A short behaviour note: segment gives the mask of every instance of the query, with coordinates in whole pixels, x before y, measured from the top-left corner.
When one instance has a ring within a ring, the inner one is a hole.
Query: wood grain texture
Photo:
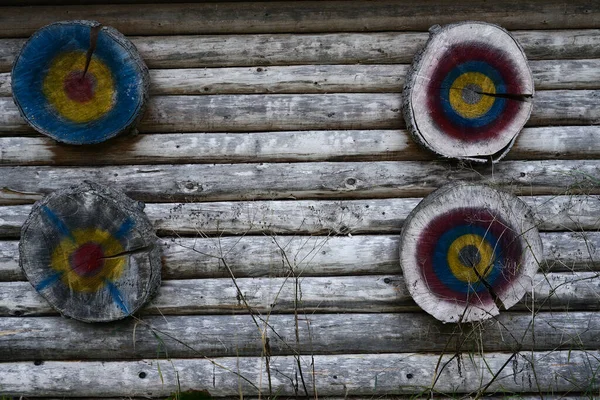
[[[134,5],[113,5],[108,8],[96,5],[60,7],[34,7],[24,10],[19,7],[5,8],[0,19],[0,37],[27,37],[42,26],[58,20],[75,19],[98,19],[128,35],[167,35],[284,32],[311,32],[425,30],[435,23],[445,24],[465,20],[482,20],[499,24],[509,29],[572,29],[595,27],[600,11],[596,5],[587,1],[564,2],[560,0],[544,1],[543,6],[512,0],[499,1],[486,6],[484,12],[467,4],[438,0],[427,5],[390,1],[383,1],[374,3],[358,1],[343,2],[339,1],[305,1],[300,3],[276,2],[245,2],[206,4],[157,4],[151,7],[141,7]],[[171,24],[157,21],[178,21]]]
[[[600,346],[600,338],[597,334],[600,323],[594,312],[538,312],[533,318],[530,312],[502,313],[496,320],[483,323],[457,325],[443,324],[423,313],[391,314],[315,314],[256,316],[243,315],[146,317],[140,320],[92,326],[56,317],[22,318],[0,318],[0,361],[53,360],[98,360],[154,358],[184,358],[264,355],[264,340],[268,337],[271,356],[302,354],[365,354],[393,353],[400,349],[406,352],[434,352],[455,351],[472,352],[513,351],[522,348],[535,351],[554,350],[593,350]]]
[[[149,134],[119,138],[100,145],[76,148],[58,145],[50,139],[41,137],[0,137],[0,165],[102,165],[263,162],[332,161],[427,161],[435,159],[435,155],[417,146],[405,130],[334,130],[330,131],[302,131],[250,132],[237,134],[217,133],[197,133],[183,134],[171,133]],[[543,127],[525,128],[519,135],[515,145],[507,155],[505,159],[520,160],[551,159],[591,159],[600,157],[600,125],[586,126]]]
[[[401,92],[409,65],[404,64],[358,65],[303,65],[291,66],[167,69],[155,69],[150,71],[150,95],[191,95],[236,94],[296,93],[369,92]],[[536,89],[540,90],[563,89],[600,89],[600,84],[595,73],[600,67],[600,59],[588,59],[586,60],[545,60],[528,62],[532,70]],[[0,73],[0,96],[10,96],[12,92],[10,73]]]
[[[264,357],[238,357],[210,359],[175,359],[161,362],[155,359],[134,361],[86,362],[53,361],[34,367],[31,362],[4,363],[1,394],[60,396],[64,395],[86,397],[91,395],[110,396],[166,396],[177,390],[208,390],[212,396],[235,396],[238,392],[267,395],[271,383],[271,390],[279,395],[311,395],[314,385],[321,396],[401,394],[427,391],[435,381],[434,392],[459,393],[477,393],[485,385],[487,393],[502,392],[565,392],[571,390],[598,391],[593,365],[600,355],[599,351],[552,351],[541,352],[466,354],[461,357],[455,355],[411,354],[304,356],[298,360],[291,356],[273,357],[270,361],[271,380],[267,376]],[[69,376],[70,385],[65,389],[64,376]],[[305,393],[300,375],[304,377],[307,389]],[[435,371],[437,364],[441,366],[438,379]]]
[[[336,276],[378,274],[394,274],[399,272],[399,235],[352,235],[348,236],[286,236],[274,237],[258,236],[203,238],[163,238],[159,240],[163,257],[162,276],[167,279],[222,278],[230,277],[230,273],[218,259],[223,257],[235,277],[286,277],[292,272],[301,276]],[[541,237],[544,251],[540,266],[543,271],[564,272],[571,271],[582,272],[600,270],[600,232],[542,232]],[[0,281],[17,281],[26,279],[18,263],[17,241],[0,241]]]
[[[264,314],[290,314],[297,310],[302,313],[352,313],[413,312],[420,310],[411,298],[402,275],[365,275],[361,276],[303,277],[297,279],[291,276],[280,278],[236,278],[237,287],[230,278],[168,280],[163,283],[155,300],[140,311],[142,315],[178,315],[245,314],[249,312]],[[600,279],[598,272],[541,273],[535,276],[532,292],[528,294],[515,306],[514,310],[598,310],[600,306],[597,301]],[[39,294],[26,282],[0,282],[0,317],[58,315]]]
[[[255,201],[189,203],[148,203],[145,210],[155,229],[162,235],[208,236],[244,235],[262,233],[292,235],[343,235],[365,233],[385,234],[390,233],[399,233],[406,216],[419,202],[421,198],[391,198],[387,199],[339,200]],[[598,216],[600,209],[600,202],[595,196],[561,195],[557,196],[523,196],[522,199],[533,209],[538,229],[549,231],[592,231],[600,229],[600,220]],[[31,209],[31,205],[0,207],[0,237],[19,238],[20,229]]]
[[[0,191],[0,204],[20,204],[37,200],[46,194],[66,186],[68,182],[90,180],[122,190],[132,198],[143,201],[173,202],[278,199],[333,199],[411,197],[424,196],[449,181],[464,180],[503,187],[517,194],[541,195],[583,192],[591,195],[600,193],[600,182],[594,177],[599,175],[600,163],[596,161],[508,161],[498,165],[472,167],[452,166],[439,162],[422,163],[418,162],[376,162],[362,163],[342,162],[334,163],[252,164],[176,165],[149,165],[110,167],[2,167],[3,182]]]
[[[288,34],[165,36],[130,37],[149,68],[184,68],[324,64],[387,64],[410,63],[416,51],[424,45],[427,39],[427,33],[377,32],[373,33],[337,33],[296,35]],[[524,48],[528,59],[536,60],[565,59],[589,59],[600,58],[600,41],[598,29],[583,30],[515,31],[511,32]],[[26,40],[22,39],[0,39],[0,72],[8,72],[18,51]]]
[[[222,95],[200,96],[158,96],[150,99],[148,109],[139,127],[139,132],[241,132],[287,130],[353,129],[397,129],[405,126],[401,115],[401,99],[397,93],[340,93],[336,94],[322,94]],[[556,90],[538,92],[534,100],[534,107],[527,126],[553,125],[585,125],[600,123],[600,90]],[[2,96],[0,100],[0,122],[3,132],[33,132],[21,117],[11,99]]]

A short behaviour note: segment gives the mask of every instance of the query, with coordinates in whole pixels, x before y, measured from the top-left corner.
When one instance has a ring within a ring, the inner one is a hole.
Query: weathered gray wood
[[[596,378],[596,361],[600,356],[600,351],[566,351],[502,353],[447,355],[401,353],[397,354],[301,356],[299,360],[291,356],[272,357],[269,364],[270,380],[267,375],[264,357],[239,357],[208,359],[174,359],[166,362],[153,359],[136,361],[84,362],[47,362],[35,367],[31,362],[4,363],[0,394],[51,396],[122,396],[139,395],[166,396],[177,390],[206,390],[213,396],[234,396],[238,393],[267,395],[269,388],[278,395],[311,395],[313,388],[321,395],[330,396],[423,393],[435,383],[433,390],[437,393],[478,393],[484,386],[487,393],[502,392],[562,392],[585,389],[594,392],[600,387]],[[303,376],[307,394],[303,391]],[[70,377],[66,387],[64,377]]]
[[[35,204],[22,228],[19,246],[19,263],[32,286],[61,314],[85,322],[102,322],[118,320],[133,314],[156,293],[161,281],[161,264],[159,248],[156,244],[157,239],[153,229],[140,204],[114,189],[86,181],[86,182],[54,192]]]
[[[41,137],[0,137],[0,165],[105,165],[128,164],[271,162],[316,161],[341,161],[428,160],[435,159],[434,155],[416,145],[404,130],[344,130],[340,131],[304,131],[250,132],[243,134],[206,133],[174,134],[165,133],[140,135],[133,137],[118,138],[102,145],[79,148],[58,145],[52,140]],[[586,126],[546,127],[526,128],[519,134],[516,144],[506,158],[515,160],[522,159],[584,159],[600,157],[600,125]]]
[[[139,127],[140,132],[236,132],[288,130],[349,129],[397,129],[404,126],[400,113],[401,102],[399,94],[389,93],[341,93],[337,94],[302,94],[185,96],[158,96],[150,99],[147,112]],[[561,125],[595,124],[600,122],[600,90],[556,90],[538,92],[534,101],[534,106],[528,126],[556,124]],[[0,101],[0,124],[4,132],[31,132],[32,130],[21,117],[11,99],[3,97]]]
[[[236,277],[287,276],[292,269],[303,276],[359,275],[364,274],[392,274],[398,272],[398,236],[377,236],[328,237],[285,237],[275,238],[247,236],[242,238],[225,237],[221,238],[172,239],[166,238],[161,240],[163,259],[163,277],[170,279],[229,277],[229,272],[215,257],[223,256]],[[544,258],[540,268],[545,270],[558,271],[585,271],[596,270],[599,266],[597,253],[600,246],[600,235],[594,232],[566,233],[541,233],[544,249]],[[0,281],[24,280],[25,278],[18,265],[17,242],[0,242]],[[292,267],[282,258],[284,251]]]
[[[592,3],[584,1],[565,2],[561,0],[545,1],[542,7],[513,0],[498,1],[481,10],[469,4],[461,4],[438,0],[427,5],[416,3],[399,3],[395,1],[368,3],[357,1],[344,2],[334,1],[323,2],[309,1],[298,3],[285,2],[196,4],[177,5],[173,4],[157,4],[150,7],[123,4],[104,7],[95,5],[60,7],[33,7],[25,10],[20,7],[5,8],[0,19],[0,37],[27,37],[42,26],[58,20],[75,19],[98,19],[128,35],[167,35],[180,34],[290,32],[308,32],[425,30],[434,23],[444,24],[464,20],[484,20],[502,25],[509,29],[570,29],[594,27],[600,15],[600,11]],[[163,21],[178,21],[172,24],[156,22]]]
[[[537,351],[566,349],[591,350],[600,347],[600,321],[594,312],[541,312],[533,315],[529,312],[502,313],[496,320],[475,324],[454,325],[441,323],[423,313],[387,314],[321,314],[279,315],[252,317],[248,315],[146,317],[139,321],[128,320],[117,323],[92,326],[56,317],[28,318],[0,318],[0,361],[41,360],[132,359],[160,357],[181,358],[239,356],[260,356],[264,354],[264,337],[269,339],[270,355],[319,354],[389,353],[400,349],[404,352],[434,352],[453,351],[476,352],[509,351],[524,349]],[[296,340],[296,322],[299,336]]]
[[[470,167],[464,166],[450,166],[441,162],[422,163],[416,162],[372,162],[366,163],[336,162],[278,164],[150,165],[106,167],[2,167],[3,182],[0,188],[0,204],[18,204],[35,200],[74,181],[93,180],[122,190],[136,200],[165,202],[170,201],[215,201],[238,200],[327,198],[332,199],[408,197],[424,196],[449,181],[462,180],[501,186],[517,194],[533,195],[574,193],[580,191],[591,195],[600,193],[600,181],[594,178],[600,174],[600,163],[594,160],[572,161],[546,161],[507,161],[498,165]]]
[[[208,235],[215,236],[264,233],[281,234],[342,235],[364,233],[399,233],[405,218],[421,199],[417,198],[391,198],[387,199],[342,200],[252,201],[189,203],[148,203],[145,210],[156,230],[163,235]],[[522,199],[533,209],[538,229],[553,231],[585,231],[600,229],[600,201],[594,196],[580,195],[559,195],[557,196],[523,196]],[[0,207],[0,237],[14,238],[20,236],[20,229],[31,209],[30,205]]]
[[[408,66],[404,64],[374,65],[358,65],[313,65],[253,67],[207,68],[189,69],[158,69],[150,71],[151,84],[150,93],[154,95],[248,94],[281,93],[382,92],[401,92]],[[588,59],[586,60],[567,60],[533,61],[529,63],[533,73],[535,86],[538,90],[561,89],[599,89],[600,84],[595,73],[600,67],[600,59]],[[0,73],[0,96],[11,96],[10,73]]]
[[[319,64],[384,64],[409,63],[418,49],[423,46],[427,39],[427,33],[379,32],[375,33],[342,33],[297,35],[287,34],[227,35],[175,36],[154,36],[130,38],[150,68],[186,68],[209,67]],[[511,32],[525,49],[528,59],[588,59],[599,58],[600,35],[597,29],[588,30],[544,31],[517,31]],[[15,56],[25,39],[1,39],[0,44],[0,73],[9,71]],[[437,18],[433,23],[441,22]]]
[[[297,309],[304,313],[371,313],[413,311],[420,310],[409,294],[404,279],[399,275],[309,277],[296,279],[291,276],[284,278],[236,278],[236,282],[244,298],[239,295],[236,286],[230,278],[173,280],[163,282],[157,297],[141,311],[145,315],[238,314],[249,313],[248,305],[252,312],[267,314],[293,313]],[[574,273],[541,273],[536,275],[532,292],[513,308],[517,310],[546,309],[557,310],[598,310],[600,306],[597,300],[600,281],[599,272],[578,272]],[[58,315],[27,282],[0,282],[0,316],[25,316]]]
[[[513,195],[487,186],[462,182],[445,185],[422,200],[406,218],[400,238],[399,260],[407,286],[415,302],[428,313],[443,322],[472,322],[488,319],[513,306],[527,293],[531,291],[535,275],[539,269],[542,259],[542,243],[531,210],[526,203]],[[467,229],[457,233],[456,228]],[[437,254],[443,254],[441,260],[437,258]]]
[[[302,276],[323,276],[381,274],[394,274],[399,272],[398,265],[399,237],[395,235],[376,235],[372,236],[353,235],[349,236],[284,236],[276,237],[258,236],[203,238],[163,238],[159,242],[162,247],[163,261],[163,277],[169,279],[211,278],[230,277],[230,273],[218,259],[223,256],[235,277],[265,277],[288,276],[291,271]],[[544,252],[540,268],[547,271],[590,271],[600,269],[600,232],[548,232],[541,234]],[[0,281],[26,280],[18,264],[17,241],[0,241]]]

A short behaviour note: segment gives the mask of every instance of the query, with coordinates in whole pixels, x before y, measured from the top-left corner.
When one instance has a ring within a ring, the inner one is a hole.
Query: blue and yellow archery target
[[[450,157],[474,159],[484,161],[486,155],[498,159],[502,157],[531,114],[532,104],[529,100],[533,93],[533,78],[523,51],[515,40],[505,31],[497,26],[481,23],[462,23],[441,28],[433,33],[424,51],[415,60],[405,88],[404,114],[409,130],[421,144],[439,154]]]
[[[99,119],[111,110],[114,105],[115,97],[115,83],[110,70],[106,64],[98,59],[92,59],[85,77],[83,73],[86,62],[86,54],[82,52],[68,52],[62,54],[54,59],[43,82],[43,93],[49,103],[57,112],[60,116],[74,123],[85,123]]]
[[[84,73],[92,28],[96,23],[88,21],[73,21],[51,24],[37,31],[25,44],[14,64],[12,74],[13,97],[23,116],[36,130],[62,142],[74,144],[89,144],[101,142],[133,128],[142,115],[148,94],[148,74],[147,69],[134,47],[125,37],[112,28],[103,27],[99,32],[88,70]]]
[[[76,291],[94,292],[119,278],[123,272],[125,257],[113,257],[126,251],[119,238],[110,232],[96,228],[76,229],[61,241],[53,252],[50,266],[60,277],[63,284]],[[47,214],[52,210],[46,209]],[[37,288],[42,289],[44,284]],[[122,232],[119,236],[126,233]]]
[[[161,261],[153,228],[137,202],[114,190],[91,182],[51,194],[35,205],[22,230],[20,246],[20,263],[28,279],[36,290],[54,307],[64,315],[89,322],[121,319],[138,310],[156,290],[160,282]]]
[[[487,187],[465,184],[452,184],[438,190],[422,201],[406,220],[401,237],[400,260],[409,291],[415,300],[423,309],[442,321],[451,322],[484,319],[498,313],[498,304],[508,308],[518,301],[530,287],[541,255],[541,242],[533,221],[527,215],[527,206],[516,197]]]

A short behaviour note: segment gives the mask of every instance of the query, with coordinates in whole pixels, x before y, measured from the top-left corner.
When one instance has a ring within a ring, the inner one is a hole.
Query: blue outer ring
[[[449,72],[442,82],[441,87],[441,103],[444,113],[450,121],[457,125],[472,128],[480,128],[493,122],[504,110],[506,103],[506,99],[497,97],[489,111],[480,117],[472,119],[465,118],[456,112],[452,107],[449,99],[451,86],[456,79],[461,75],[468,72],[478,72],[483,74],[492,80],[496,89],[496,93],[502,94],[506,93],[506,86],[504,81],[498,71],[486,62],[480,61],[469,61],[458,65]]]
[[[89,46],[91,22],[80,21],[56,23],[46,26],[35,33],[24,46],[15,62],[12,73],[12,89],[15,102],[27,121],[37,130],[59,141],[74,144],[89,144],[102,142],[129,128],[136,120],[143,110],[147,94],[148,79],[147,70],[140,57],[137,61],[130,51],[135,48],[123,36],[113,29],[102,28],[98,36],[97,45],[94,55],[107,65],[112,74],[115,85],[115,102],[111,110],[96,120],[84,123],[78,123],[62,118],[45,97],[43,93],[43,81],[54,58],[63,52],[80,51],[86,52]]]
[[[493,285],[497,278],[500,276],[504,262],[498,239],[490,232],[486,228],[474,225],[460,225],[445,232],[437,241],[432,259],[434,271],[439,280],[445,284],[449,288],[460,293],[479,293],[487,290],[484,284],[480,281],[473,283],[464,282],[455,277],[447,261],[447,256],[450,246],[457,238],[466,234],[475,234],[484,238],[494,249],[495,259],[492,269],[485,279],[488,284]]]

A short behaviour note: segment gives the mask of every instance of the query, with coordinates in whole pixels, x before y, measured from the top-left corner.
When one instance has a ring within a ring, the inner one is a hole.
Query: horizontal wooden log
[[[181,69],[158,69],[150,71],[151,83],[150,92],[153,95],[244,94],[289,93],[396,92],[401,92],[409,65],[403,64],[375,65],[360,65],[310,65],[288,66]],[[593,71],[600,69],[600,60],[591,59],[587,60],[566,60],[530,61],[535,83],[536,90],[563,89],[599,89],[600,83]],[[10,73],[0,73],[0,96],[10,96],[12,92]]]
[[[56,317],[20,318],[0,318],[0,361],[40,360],[133,359],[160,357],[179,358],[239,356],[260,356],[265,354],[264,341],[268,338],[270,355],[365,353],[416,352],[441,352],[446,351],[481,352],[527,350],[598,349],[600,345],[600,321],[594,312],[541,312],[533,315],[529,312],[511,312],[502,314],[494,320],[476,324],[443,324],[424,313],[382,314],[334,314],[250,316],[246,315],[146,317],[141,320],[129,320],[117,323],[92,325]]]
[[[47,137],[19,136],[0,137],[0,165],[103,165],[265,162],[326,161],[381,161],[388,160],[401,161],[434,160],[436,155],[421,148],[410,138],[405,130],[336,130],[332,131],[302,131],[250,132],[237,134],[215,133],[197,133],[181,134],[171,133],[149,134],[119,138],[100,145],[81,147],[61,145]],[[515,145],[505,159],[519,160],[548,159],[577,159],[600,158],[600,125],[587,126],[542,127],[526,128],[519,134]]]
[[[182,36],[154,36],[132,37],[131,39],[150,68],[182,68],[322,64],[386,64],[411,63],[414,55],[425,43],[428,37],[427,33],[379,32],[375,33],[342,33],[297,35],[289,34],[217,35]],[[533,60],[548,59],[589,59],[600,58],[600,31],[596,29],[585,30],[525,31],[515,31],[511,32],[523,47],[528,58]],[[8,72],[25,39],[0,39],[0,72]]]
[[[449,165],[442,162],[373,162],[363,163],[341,162],[334,163],[238,164],[149,165],[105,167],[1,167],[3,179],[0,189],[0,204],[21,204],[40,199],[43,195],[83,180],[91,180],[120,189],[137,200],[160,202],[222,201],[237,200],[329,198],[333,199],[409,197],[423,196],[449,181],[463,180],[503,187],[517,194],[540,195],[573,193],[598,194],[600,190],[600,162],[593,160],[562,161],[508,161],[495,165],[485,165],[470,167]]]
[[[148,109],[139,127],[140,132],[240,132],[286,130],[349,129],[397,129],[405,126],[400,111],[401,107],[400,96],[394,93],[341,93],[337,94],[311,94],[293,95],[283,94],[259,95],[166,96],[151,97]],[[527,126],[550,125],[584,125],[600,123],[600,90],[555,90],[537,92],[532,113]],[[0,129],[4,132],[33,132],[32,128],[21,118],[11,98],[1,97],[0,102]]]
[[[310,396],[314,392],[325,396],[402,394],[431,392],[452,394],[461,393],[477,393],[483,390],[487,393],[536,392],[564,392],[584,389],[594,393],[600,386],[596,378],[597,370],[595,361],[600,357],[600,351],[562,351],[509,353],[465,354],[458,358],[455,354],[446,355],[401,353],[397,354],[303,356],[298,359],[292,356],[270,357],[268,375],[266,360],[262,357],[237,357],[210,359],[174,359],[167,361],[151,359],[137,361],[83,362],[54,361],[35,366],[30,362],[18,362],[4,363],[0,389],[1,395],[48,396],[167,396],[179,390],[206,390],[213,396],[234,396],[239,393],[268,395],[270,389],[279,396]]]
[[[258,236],[203,238],[164,238],[160,240],[163,257],[163,279],[176,279],[229,277],[230,273],[218,259],[222,256],[236,277],[266,277],[287,276],[292,272],[303,277],[376,274],[394,274],[399,272],[399,237],[395,235],[385,235],[367,236],[358,235],[354,236],[323,236],[319,237],[291,236],[276,237]],[[600,269],[600,232],[542,232],[541,236],[544,250],[544,257],[539,267],[547,271],[588,271]],[[26,280],[18,263],[18,243],[14,241],[0,241],[0,281]]]
[[[157,4],[150,7],[140,7],[136,5],[112,5],[108,8],[96,5],[59,7],[34,7],[27,9],[20,7],[4,8],[0,20],[0,37],[28,37],[36,30],[47,24],[60,20],[87,19],[98,20],[117,29],[127,35],[219,34],[238,33],[291,32],[308,32],[426,30],[433,24],[444,24],[466,20],[481,20],[501,25],[508,29],[572,29],[595,27],[600,16],[600,11],[596,4],[580,0],[567,3],[560,0],[544,1],[543,6],[512,0],[499,1],[487,6],[484,12],[471,5],[438,0],[427,5],[384,1],[374,3],[357,1],[344,2],[338,1],[319,2],[315,1],[293,2],[268,2],[200,4]],[[175,23],[162,23],[156,21],[178,21]]]
[[[145,210],[155,228],[160,234],[170,236],[182,235],[199,237],[204,236],[244,235],[261,233],[274,234],[343,235],[365,233],[399,233],[405,218],[421,199],[417,198],[392,198],[388,199],[342,200],[255,201],[191,203],[159,203],[147,204]],[[600,221],[597,216],[600,211],[600,202],[593,196],[564,195],[566,196],[523,196],[522,199],[531,207],[540,230],[553,231],[587,231],[600,229]],[[31,211],[31,205],[0,207],[0,237],[19,238],[21,226]]]
[[[372,313],[414,311],[420,310],[409,294],[402,275],[366,275],[364,276],[295,278],[291,276],[284,278],[236,278],[236,285],[230,278],[175,280],[168,280],[163,283],[155,300],[140,312],[145,315],[237,314],[253,313],[270,314],[287,314],[298,310],[304,313]],[[533,293],[527,295],[510,310],[550,309],[555,310],[598,310],[600,306],[597,301],[600,279],[598,272],[578,272],[574,273],[541,273],[536,276]],[[36,316],[57,314],[28,282],[0,282],[0,316]]]

